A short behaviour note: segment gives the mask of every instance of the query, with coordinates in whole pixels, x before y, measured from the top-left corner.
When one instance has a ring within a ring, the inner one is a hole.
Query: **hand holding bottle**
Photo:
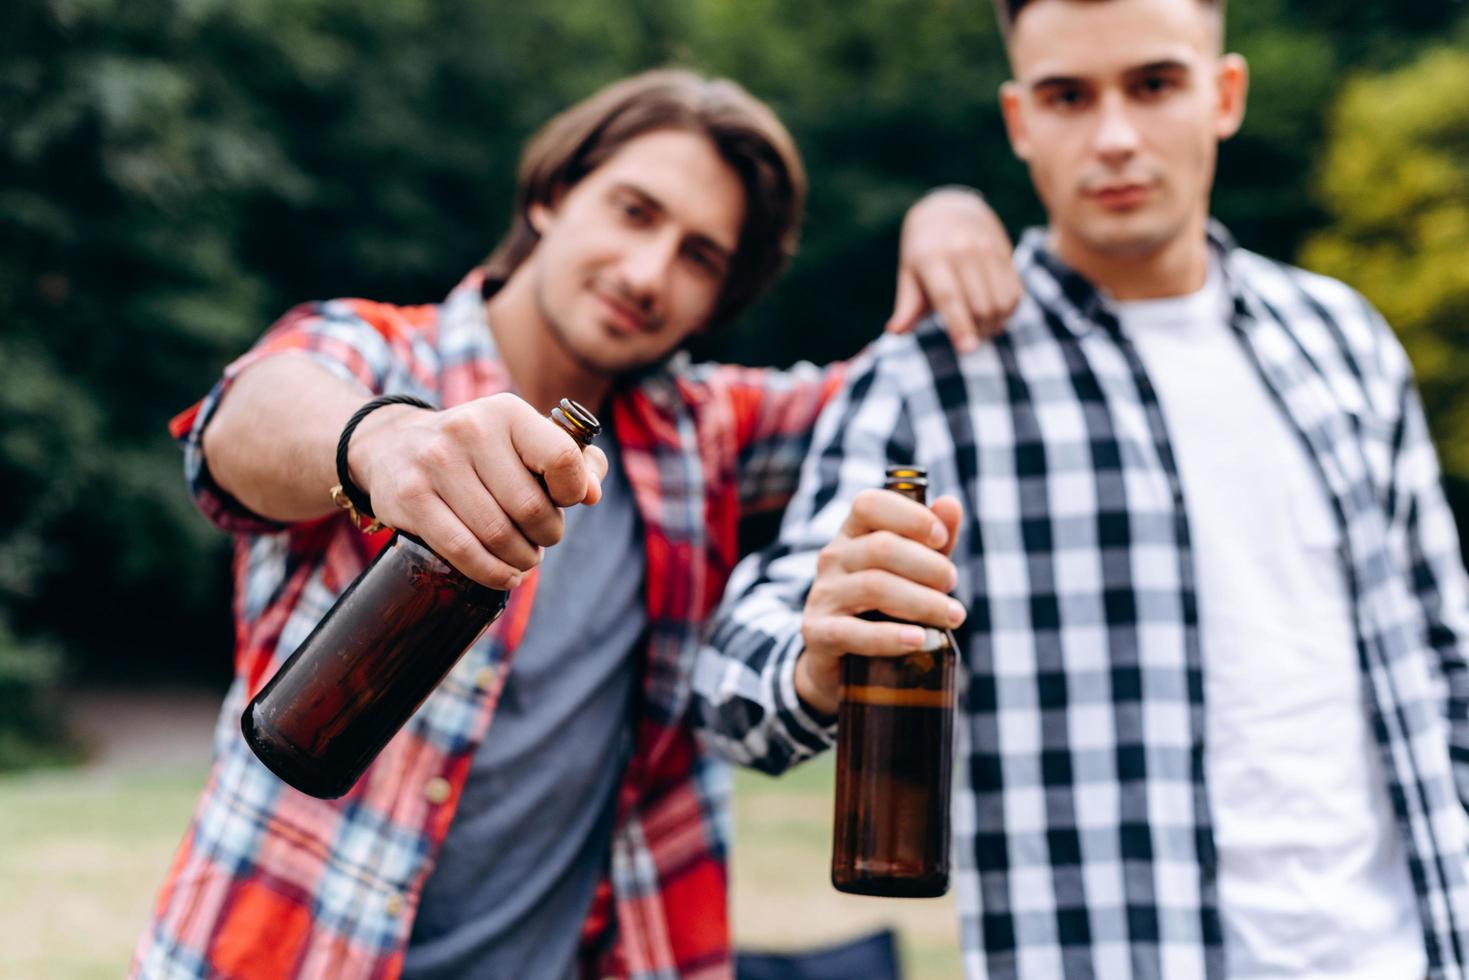
[[[544,548],[558,543],[565,528],[560,508],[599,501],[607,464],[600,448],[583,448],[563,430],[516,395],[498,394],[435,412],[404,406],[389,406],[366,416],[349,443],[348,461],[353,480],[370,495],[374,513],[385,525],[412,533],[468,577],[489,588],[508,590],[518,585],[525,572],[539,563]]]
[[[957,580],[957,571],[949,558],[963,511],[957,498],[939,497],[930,508],[891,491],[871,489],[858,494],[837,538],[820,551],[817,575],[807,599],[802,625],[805,649],[796,666],[796,692],[808,704],[827,715],[836,711],[840,657],[845,654],[886,657],[901,656],[923,648],[928,640],[920,623],[943,629],[959,625],[964,620],[964,608],[947,594]],[[874,611],[904,622],[883,622],[860,616]]]

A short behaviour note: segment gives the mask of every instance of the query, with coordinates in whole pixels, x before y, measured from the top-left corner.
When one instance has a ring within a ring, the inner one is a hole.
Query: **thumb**
[[[915,276],[906,268],[899,272],[894,310],[885,328],[887,332],[902,333],[912,329],[926,309],[922,291]]]
[[[963,506],[956,497],[945,495],[934,501],[931,507],[932,511],[945,527],[948,533],[948,539],[943,549],[944,555],[951,555],[957,541],[958,531],[963,515]]]

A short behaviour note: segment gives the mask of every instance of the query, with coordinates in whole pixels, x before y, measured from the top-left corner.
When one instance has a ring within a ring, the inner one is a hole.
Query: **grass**
[[[898,933],[906,976],[918,980],[948,980],[962,976],[952,895],[940,899],[918,900],[875,899],[838,893],[829,883],[834,781],[833,756],[829,753],[777,779],[747,771],[737,772],[735,786],[735,833],[732,874],[733,913],[736,942],[741,948],[798,949],[824,945],[885,927],[893,927]]]
[[[203,772],[99,775],[74,768],[0,777],[0,938],[0,977],[69,980],[115,980],[125,972],[131,950],[145,923],[155,893],[184,830],[203,779]]]
[[[137,766],[122,770],[69,769],[0,776],[0,978],[63,980],[114,979],[122,974],[203,782],[204,772],[192,766]],[[828,883],[833,772],[829,755],[778,780],[741,772],[736,781],[736,839],[732,869],[736,942],[743,948],[787,949],[819,946],[890,925],[898,930],[909,978],[943,980],[960,976],[952,900],[880,900],[838,894]]]

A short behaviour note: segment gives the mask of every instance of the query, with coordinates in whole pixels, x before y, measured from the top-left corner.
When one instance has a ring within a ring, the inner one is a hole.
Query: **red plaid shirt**
[[[236,676],[218,723],[209,782],[133,958],[133,977],[393,977],[399,973],[419,895],[454,814],[476,747],[485,735],[533,600],[534,575],[515,591],[505,614],[469,652],[346,797],[321,801],[287,788],[258,763],[239,735],[239,713],[387,539],[361,535],[340,515],[288,527],[251,514],[212,483],[202,457],[201,433],[234,376],[265,356],[298,351],[373,394],[404,391],[445,407],[510,389],[486,322],[479,275],[472,275],[440,305],[404,308],[352,299],[305,305],[285,315],[200,403],[174,419],[172,431],[184,448],[189,485],[203,513],[236,536]],[[817,415],[838,382],[839,369],[774,371],[675,362],[612,396],[611,423],[645,528],[649,630],[633,756],[621,785],[608,879],[600,887],[583,935],[585,972],[634,978],[730,976],[725,867],[728,773],[700,750],[686,719],[692,667],[704,626],[736,561],[738,521],[752,512],[785,506]]]

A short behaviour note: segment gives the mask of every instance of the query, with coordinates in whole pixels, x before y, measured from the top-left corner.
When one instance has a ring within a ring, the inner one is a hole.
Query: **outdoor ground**
[[[71,710],[78,729],[91,747],[89,764],[81,768],[0,777],[0,980],[115,980],[124,973],[131,948],[147,916],[150,903],[189,816],[206,769],[209,733],[218,704],[214,696],[187,691],[140,694],[90,693],[73,698]],[[880,900],[841,895],[828,884],[832,775],[829,757],[779,780],[745,772],[738,775],[733,882],[736,939],[740,948],[781,949],[818,946],[889,925],[899,929],[908,978],[942,980],[960,976],[952,899],[916,901]]]

